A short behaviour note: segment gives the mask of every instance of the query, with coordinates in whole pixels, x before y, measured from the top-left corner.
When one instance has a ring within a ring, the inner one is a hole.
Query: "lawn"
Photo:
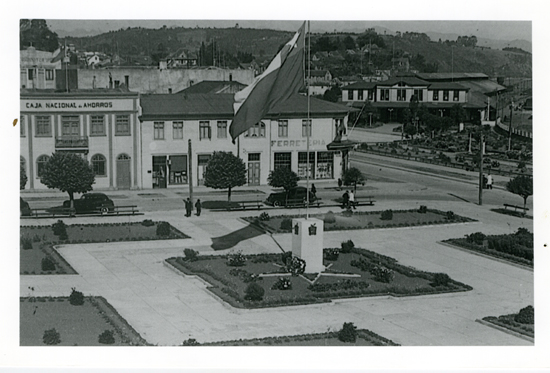
[[[413,268],[400,265],[395,259],[362,249],[353,248],[350,252],[340,252],[336,260],[325,260],[324,265],[330,267],[321,274],[311,274],[295,276],[290,275],[283,264],[282,254],[261,254],[245,256],[246,260],[244,265],[236,267],[228,264],[229,257],[237,254],[218,256],[199,256],[194,260],[182,257],[167,258],[167,263],[187,275],[197,275],[211,284],[208,289],[233,306],[241,308],[255,308],[328,302],[332,299],[383,295],[404,296],[472,290],[469,286],[450,279],[444,274],[436,274],[420,271]],[[258,284],[266,291],[262,299],[257,301],[245,299],[246,289],[253,282]],[[279,283],[282,278],[291,281],[291,288],[284,290],[274,289],[274,284]]]
[[[68,297],[50,297],[26,297],[20,299],[20,346],[44,346],[43,337],[45,331],[54,328],[60,335],[61,342],[57,345],[66,346],[109,346],[99,343],[99,335],[108,329],[113,332],[115,341],[113,346],[124,346],[147,345],[146,341],[124,320],[103,297],[86,297],[83,305],[79,306],[70,305]]]
[[[72,274],[76,273],[64,259],[53,249],[52,245],[61,244],[103,242],[177,239],[190,238],[168,223],[168,235],[157,235],[157,226],[162,222],[143,221],[145,222],[137,222],[93,224],[82,224],[66,225],[67,239],[61,241],[60,236],[55,236],[51,226],[20,226],[21,243],[20,254],[20,274]],[[53,264],[48,271],[43,266],[43,261],[47,257]],[[27,246],[23,245],[23,241],[27,241]]]
[[[324,231],[348,230],[378,228],[407,227],[414,226],[443,224],[469,222],[475,220],[450,213],[432,209],[427,209],[422,213],[418,210],[392,210],[392,219],[388,220],[382,219],[382,211],[354,211],[351,214],[347,212],[337,213],[329,212],[325,214],[315,214],[310,216],[324,221]],[[305,214],[300,215],[286,215],[272,216],[267,219],[259,217],[244,217],[245,221],[255,224],[272,233],[287,233],[291,232],[291,222],[292,218],[304,218]]]

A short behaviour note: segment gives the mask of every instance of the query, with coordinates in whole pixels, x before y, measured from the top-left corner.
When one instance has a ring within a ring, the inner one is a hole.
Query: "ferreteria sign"
[[[307,139],[301,139],[299,140],[272,140],[271,143],[271,147],[303,147],[307,147]],[[326,145],[325,140],[321,139],[310,139],[309,141],[309,145],[312,146],[322,146]]]
[[[115,100],[111,99],[105,100],[97,99],[99,100],[25,100],[21,100],[21,111],[68,111],[72,112],[83,111],[126,111],[133,110],[134,106],[132,99],[119,99]]]

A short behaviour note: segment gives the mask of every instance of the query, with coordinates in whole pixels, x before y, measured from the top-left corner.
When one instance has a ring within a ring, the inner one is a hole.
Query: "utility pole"
[[[188,177],[189,191],[189,196],[191,203],[192,205],[193,203],[193,183],[192,170],[193,166],[192,159],[192,142],[190,138],[188,141],[188,171],[189,179]]]
[[[509,137],[508,151],[511,151],[512,135],[512,125],[513,109],[514,103],[515,102],[511,101],[510,108],[510,114],[509,133]]]
[[[483,181],[483,141],[484,143],[483,133],[480,134],[479,164],[479,204],[481,207],[482,203]]]

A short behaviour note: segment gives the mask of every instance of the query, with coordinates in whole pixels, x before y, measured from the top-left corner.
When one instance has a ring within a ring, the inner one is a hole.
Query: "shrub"
[[[393,218],[393,212],[390,208],[389,210],[382,211],[380,219],[383,220],[392,220]]]
[[[323,221],[324,219],[324,223],[331,224],[336,222],[336,218],[333,212],[332,211],[328,211],[325,215]]]
[[[187,261],[196,261],[198,258],[199,252],[189,248],[185,248],[184,251],[185,258],[183,258]]]
[[[264,288],[256,282],[251,282],[247,287],[245,291],[245,295],[244,300],[260,301],[262,300],[265,292]]]
[[[197,346],[201,344],[195,340],[197,339],[191,338],[188,339],[182,342],[182,346]]]
[[[534,324],[534,308],[530,305],[526,307],[522,309],[521,309],[517,315],[515,315],[514,320],[515,321],[522,324]]]
[[[341,252],[344,253],[350,253],[355,246],[352,240],[348,240],[341,243]]]
[[[423,205],[422,204],[419,208],[418,212],[423,214],[427,213],[427,206]]]
[[[246,261],[246,257],[240,252],[238,252],[234,254],[229,254],[228,257],[226,264],[229,266],[236,266],[234,267],[244,266]]]
[[[343,342],[348,343],[355,343],[357,338],[357,328],[353,323],[349,322],[350,323],[344,323],[342,328],[338,333],[338,339]]]
[[[41,259],[41,267],[42,271],[54,271],[56,268],[55,262],[49,257],[48,256]]]
[[[466,240],[471,243],[476,243],[474,244],[482,245],[484,240],[486,239],[486,235],[480,232],[476,232],[469,235],[466,235]]]
[[[20,239],[20,244],[23,250],[29,250],[33,249],[33,246],[32,241],[29,237],[25,236],[21,236]]]
[[[292,228],[292,220],[290,219],[286,218],[282,220],[280,224],[280,230],[287,231],[291,230]]]
[[[268,213],[266,212],[262,212],[259,216],[259,220],[262,221],[269,221],[270,219],[270,217]]]
[[[292,259],[292,251],[287,251],[283,253],[282,252],[281,257],[282,263],[285,265],[287,265],[288,260]]]
[[[59,332],[57,332],[55,328],[51,328],[53,329],[46,330],[44,331],[43,338],[43,343],[47,345],[56,345],[60,343],[61,343],[60,335]]]
[[[272,285],[271,289],[274,290],[288,290],[292,289],[292,284],[290,280],[290,279],[283,277],[279,277],[277,281]]]
[[[57,222],[52,225],[52,227],[54,235],[59,236],[67,236],[66,228],[66,224],[61,220],[58,220]]]
[[[380,266],[373,266],[370,270],[370,274],[374,276],[374,280],[379,282],[390,283],[394,278],[394,271],[390,269]]]
[[[449,220],[455,220],[456,216],[454,212],[452,211],[447,211],[446,214],[446,218]]]
[[[74,288],[72,288],[72,291],[69,297],[69,301],[71,305],[76,305],[74,306],[83,305],[84,303],[84,296],[82,292],[78,291]]]
[[[433,286],[437,287],[438,286],[447,286],[451,279],[450,278],[447,274],[443,273],[435,273],[433,277]]]
[[[157,236],[169,236],[170,234],[170,224],[166,222],[159,222],[157,225],[157,227],[156,232]]]
[[[142,225],[147,227],[152,226],[155,224],[151,219],[146,219],[141,222]]]
[[[304,273],[305,272],[306,264],[305,260],[302,259],[295,256],[291,258],[293,259],[287,260],[286,266],[286,270],[294,276],[297,276]]]
[[[323,250],[324,258],[325,259],[331,261],[335,261],[338,259],[340,251],[338,248],[329,248]]]
[[[114,334],[113,331],[109,330],[106,330],[100,334],[98,338],[99,343],[104,344],[114,344],[115,342]]]

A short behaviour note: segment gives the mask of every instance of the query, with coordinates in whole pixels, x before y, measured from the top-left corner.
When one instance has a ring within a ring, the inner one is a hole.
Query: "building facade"
[[[20,88],[33,89],[54,89],[56,86],[56,75],[61,67],[61,60],[55,60],[56,55],[58,55],[60,51],[52,52],[36,50],[33,46],[20,51]]]
[[[139,94],[120,89],[112,90],[79,90],[68,93],[51,90],[30,90],[22,89],[20,97],[20,129],[20,162],[24,167],[29,180],[28,189],[35,190],[48,189],[40,180],[41,170],[51,154],[56,151],[77,153],[90,162],[96,174],[94,189],[131,189],[140,188],[141,170],[139,151],[140,128],[138,119],[139,105]]]

